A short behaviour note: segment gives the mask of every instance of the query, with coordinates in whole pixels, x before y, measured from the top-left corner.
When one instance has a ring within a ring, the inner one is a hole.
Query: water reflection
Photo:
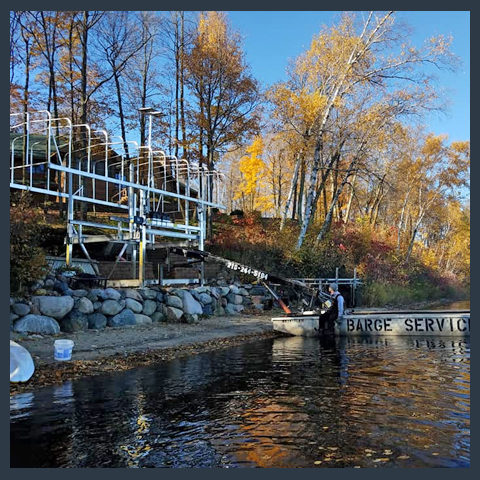
[[[180,359],[153,367],[76,381],[64,386],[39,390],[29,399],[11,398],[11,466],[16,467],[287,467],[470,466],[470,340],[396,337],[323,339],[292,337],[250,343],[227,350]]]

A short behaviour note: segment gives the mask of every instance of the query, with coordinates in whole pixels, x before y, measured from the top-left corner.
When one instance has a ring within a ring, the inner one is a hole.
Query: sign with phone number
[[[227,268],[237,271],[241,273],[252,275],[262,280],[266,280],[268,278],[268,274],[237,263],[233,262],[228,262],[227,264]]]

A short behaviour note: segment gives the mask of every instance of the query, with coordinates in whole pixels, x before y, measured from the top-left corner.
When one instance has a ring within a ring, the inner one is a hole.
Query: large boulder
[[[236,305],[232,304],[233,303],[228,303],[225,309],[225,313],[228,315],[233,315],[237,313]]]
[[[185,314],[184,317],[185,323],[190,324],[194,324],[199,323],[198,316],[197,314]]]
[[[93,291],[91,291],[87,294],[86,298],[87,298],[94,304],[99,301],[99,299],[98,295],[94,294]]]
[[[183,316],[183,311],[174,307],[170,306],[169,305],[166,309],[167,315],[167,321],[169,322],[176,323],[180,322]]]
[[[94,289],[90,292],[92,293],[102,300],[120,300],[121,298],[121,293],[116,290],[112,288],[109,288],[105,289]]]
[[[16,303],[11,307],[13,312],[17,315],[20,316],[24,316],[30,313],[30,306],[22,303]]]
[[[60,325],[62,331],[69,333],[80,331],[86,331],[88,328],[88,316],[76,309],[73,309],[68,315],[61,320]]]
[[[62,296],[58,297],[54,296],[38,296],[32,298],[32,303],[37,306],[42,315],[53,318],[59,320],[66,316],[74,307],[74,299],[70,296]]]
[[[88,315],[88,328],[93,329],[102,329],[106,327],[107,325],[107,317],[104,315],[100,313],[94,313],[90,315]]]
[[[228,288],[230,288],[230,292],[235,295],[238,295],[240,290],[239,291],[239,287],[235,285],[232,285]]]
[[[234,295],[234,301],[231,303],[234,303],[236,305],[241,305],[243,302],[243,297],[240,295]]]
[[[143,298],[137,290],[133,289],[125,289],[124,292],[125,298],[127,299],[129,298],[134,300],[138,302],[142,302],[143,304]]]
[[[213,315],[218,316],[224,316],[225,314],[225,310],[222,306],[218,305],[216,309],[214,310]]]
[[[109,299],[118,301],[119,300],[121,299],[121,293],[118,291],[112,288],[106,288],[104,291],[104,293],[105,299]]]
[[[124,306],[119,302],[115,300],[111,299],[108,299],[103,302],[101,307],[100,309],[100,313],[104,313],[103,314],[112,316],[117,314],[121,312],[124,308]]]
[[[214,310],[214,306],[213,303],[211,303],[203,305],[203,314],[206,315],[213,315]]]
[[[204,304],[204,305],[212,303],[212,298],[209,294],[205,293],[200,293],[200,302]]]
[[[220,289],[216,287],[212,287],[211,290],[211,296],[217,299],[219,299],[221,297],[221,293]]]
[[[13,331],[13,326],[15,322],[19,317],[19,316],[13,313],[10,313],[10,330]]]
[[[187,290],[185,290],[178,288],[173,288],[169,290],[169,294],[172,295],[178,296],[179,298],[183,299],[184,293]]]
[[[183,308],[183,303],[182,299],[177,296],[173,295],[167,295],[166,299],[166,303],[168,307],[169,306],[182,310]]]
[[[13,329],[15,332],[24,333],[35,333],[48,335],[52,335],[60,333],[60,327],[57,321],[53,318],[46,316],[32,314],[28,314],[15,322]]]
[[[183,300],[183,310],[185,314],[196,315],[201,315],[203,312],[202,305],[196,300],[194,298],[188,291],[184,291]]]
[[[150,299],[146,299],[144,302],[143,308],[141,313],[144,315],[150,316],[156,311],[157,305],[156,301]]]
[[[226,298],[229,304],[230,303],[235,303],[235,297],[236,295],[232,293],[229,293],[226,297]]]
[[[167,317],[166,316],[163,312],[159,311],[155,311],[151,316],[152,321],[155,323],[161,322],[165,321]]]
[[[65,280],[56,279],[54,282],[53,289],[58,292],[62,294],[65,294],[69,289],[68,284]]]
[[[146,299],[154,300],[156,297],[158,292],[155,290],[154,290],[147,287],[137,290],[143,298]]]
[[[75,309],[84,314],[90,314],[94,312],[94,306],[91,300],[86,297],[80,297],[75,303]]]
[[[226,286],[222,286],[220,289],[221,296],[226,297],[230,292],[230,288]]]
[[[239,293],[237,294],[244,296],[250,295],[249,294],[249,293],[245,288],[241,287],[240,289],[239,287]]]
[[[143,306],[140,302],[128,296],[125,300],[125,307],[131,309],[134,313],[138,314],[142,312]],[[143,303],[143,299],[142,297],[142,301]]]
[[[135,321],[136,325],[141,325],[152,324],[153,322],[152,318],[148,317],[150,316],[139,314],[135,314]]]
[[[88,291],[84,289],[75,289],[77,290],[73,290],[73,296],[78,297],[86,297],[88,295]]]
[[[201,294],[195,289],[194,289],[190,291],[191,294],[194,298],[195,299],[200,302]]]
[[[124,309],[121,313],[108,318],[107,325],[111,327],[120,327],[130,325],[135,325],[136,323],[135,315],[132,310],[128,309]]]

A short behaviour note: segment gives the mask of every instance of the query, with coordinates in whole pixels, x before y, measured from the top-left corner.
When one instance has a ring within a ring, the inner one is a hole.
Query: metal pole
[[[134,194],[133,187],[129,186],[128,189],[128,196],[129,218],[129,240],[133,240],[134,222],[134,217],[135,213],[134,208]],[[134,166],[132,162],[130,162],[129,167],[129,182],[134,183]]]
[[[66,265],[71,267],[73,248],[73,224],[74,216],[73,209],[74,205],[73,194],[73,177],[72,173],[68,173],[68,192],[67,215],[67,227],[66,250]]]
[[[356,305],[356,291],[357,283],[356,266],[354,269],[354,279],[352,297],[352,306],[355,307]]]
[[[137,252],[137,242],[134,242],[132,245],[133,248],[132,253],[132,278],[135,279],[136,277],[136,270]]]
[[[139,245],[139,283],[142,288],[144,286],[145,278],[145,264],[146,242],[146,225],[144,220],[141,225],[141,233]],[[145,192],[142,190],[140,190],[140,210],[139,214],[142,219],[145,220],[144,216],[145,214]]]

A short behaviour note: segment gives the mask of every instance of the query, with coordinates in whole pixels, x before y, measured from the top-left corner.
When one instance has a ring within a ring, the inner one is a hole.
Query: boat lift
[[[111,239],[125,243],[117,259],[122,256],[128,245],[132,245],[134,259],[138,253],[139,271],[138,282],[141,287],[145,284],[145,260],[147,247],[153,248],[168,239],[180,239],[198,247],[200,251],[204,251],[206,228],[206,210],[212,208],[225,209],[225,188],[224,175],[196,162],[179,159],[153,147],[151,140],[151,116],[157,113],[148,110],[142,113],[150,115],[148,145],[140,145],[117,136],[110,136],[106,130],[95,130],[89,125],[76,125],[68,118],[55,118],[47,111],[10,114],[10,187],[58,198],[58,202],[66,203],[67,216],[66,253],[66,266],[71,265],[73,245],[78,243],[89,260],[90,257],[84,244],[95,241],[95,237],[105,239],[105,235],[84,235],[83,227],[92,227],[112,231]],[[105,221],[89,221],[74,217],[79,205],[93,205],[93,209],[102,208],[113,214]]]

